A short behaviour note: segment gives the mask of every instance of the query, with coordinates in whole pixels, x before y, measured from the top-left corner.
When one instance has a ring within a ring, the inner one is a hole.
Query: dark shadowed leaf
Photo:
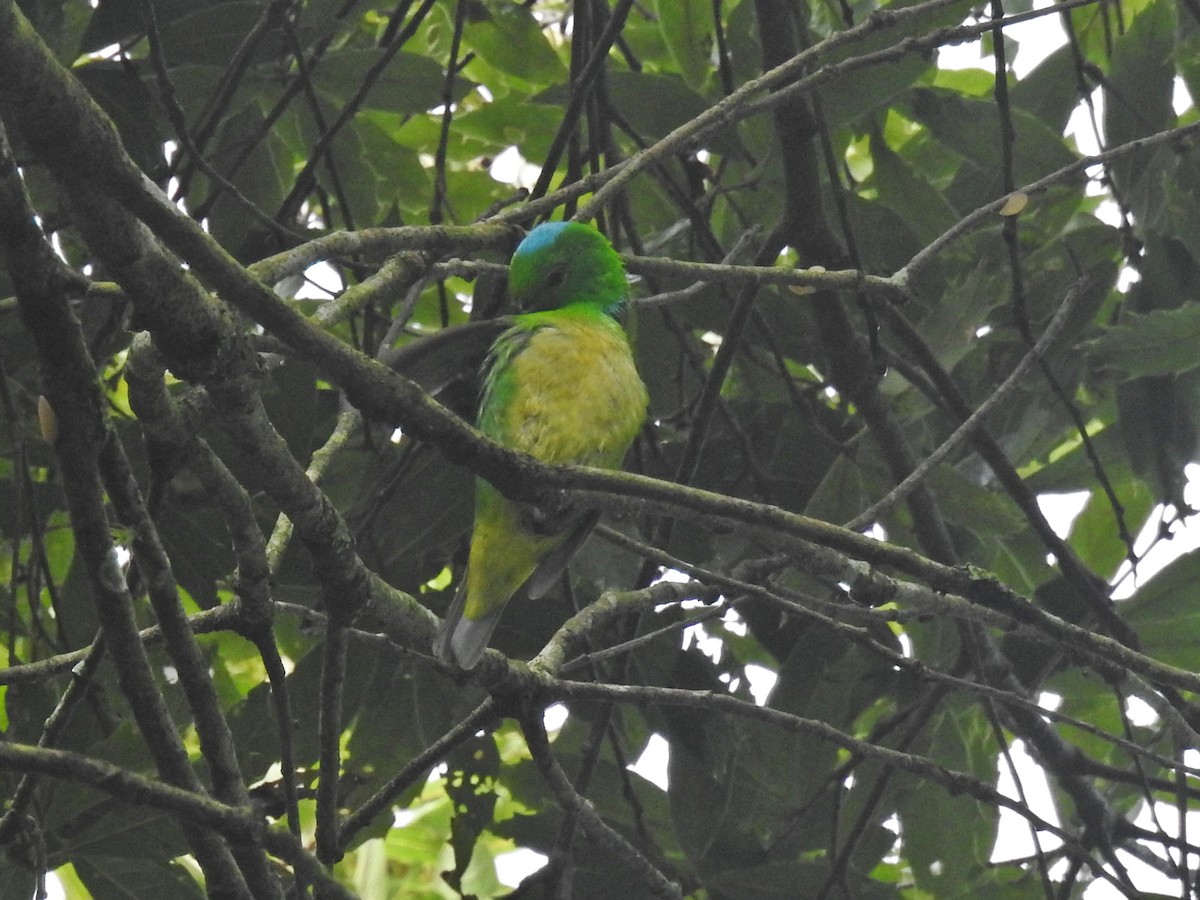
[[[1089,350],[1103,362],[1129,376],[1162,375],[1187,371],[1200,365],[1200,303],[1191,303],[1172,310],[1157,310],[1143,315],[1129,316],[1105,330],[1103,335],[1089,343]]]
[[[201,900],[205,895],[196,881],[182,866],[168,861],[155,861],[106,857],[81,857],[72,860],[76,873],[96,900],[132,900],[149,897],[166,897]]]

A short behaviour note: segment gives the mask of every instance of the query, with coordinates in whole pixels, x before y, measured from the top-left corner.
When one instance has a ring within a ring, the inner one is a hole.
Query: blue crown
[[[533,253],[553,244],[563,230],[570,226],[570,222],[555,221],[541,224],[533,229],[521,242],[515,251],[514,256]]]

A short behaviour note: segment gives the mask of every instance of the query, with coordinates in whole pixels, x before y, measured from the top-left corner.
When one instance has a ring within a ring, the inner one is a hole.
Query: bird
[[[516,248],[509,265],[508,292],[520,312],[493,343],[487,356],[476,426],[501,446],[525,453],[545,463],[618,468],[647,416],[648,396],[620,318],[627,304],[628,282],[621,258],[601,231],[583,222],[546,222],[532,229]],[[472,670],[480,661],[506,604],[518,592],[537,600],[552,587],[597,520],[596,511],[547,511],[509,500],[483,478],[476,478],[475,514],[466,569],[434,644],[434,654],[443,664],[462,670]]]

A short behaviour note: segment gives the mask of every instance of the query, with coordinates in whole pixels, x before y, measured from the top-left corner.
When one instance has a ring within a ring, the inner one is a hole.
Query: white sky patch
[[[1037,816],[1053,824],[1060,824],[1045,775],[1025,749],[1023,741],[1015,740],[1010,744],[1009,753],[1020,779],[1022,790],[1029,807]],[[1028,821],[1007,808],[1001,808],[996,842],[991,859],[992,863],[1015,859],[1024,859],[1034,855],[1036,850]],[[1005,760],[1000,758],[997,789],[1001,794],[1016,799],[1020,797],[1012,774]],[[1040,834],[1038,840],[1044,852],[1058,846],[1062,843],[1053,835]]]
[[[1017,41],[1019,49],[1012,61],[1012,69],[1018,79],[1023,78],[1060,47],[1066,43],[1067,39],[1059,14],[1051,14],[1005,27],[1005,35]],[[1039,10],[1048,8],[1054,5],[1050,0],[1036,0],[1032,9]]]
[[[528,162],[521,154],[516,146],[510,146],[494,158],[489,169],[489,173],[493,179],[499,182],[529,189],[533,188],[541,174],[541,168]]]
[[[1126,293],[1136,283],[1142,279],[1139,272],[1131,266],[1123,266],[1119,273],[1117,283],[1117,290],[1121,293]],[[1115,204],[1107,203],[1104,206],[1111,206],[1115,209]]]
[[[1043,691],[1039,693],[1038,701],[1038,705],[1044,709],[1053,712],[1057,711],[1062,705],[1062,697],[1058,694],[1048,691]]]
[[[882,542],[886,542],[888,538],[888,532],[881,523],[875,522],[863,532],[864,536],[872,538]]]
[[[764,667],[754,664],[749,664],[744,667],[744,672],[748,683],[748,687],[756,705],[761,706],[765,705],[778,679],[778,674]]]
[[[1176,115],[1181,115],[1193,106],[1193,99],[1184,80],[1177,75],[1174,81],[1173,104],[1173,109]]]
[[[1064,134],[1074,138],[1079,151],[1086,155],[1095,155],[1101,151],[1092,117],[1092,111],[1085,102],[1080,102],[1071,114]],[[1104,106],[1103,91],[1098,88],[1090,95],[1097,125],[1103,122]],[[1106,189],[1096,180],[1092,179],[1087,186],[1087,194],[1105,193]]]
[[[1181,887],[1178,881],[1118,849],[1118,857],[1127,868],[1131,878],[1141,894],[1160,894],[1164,896],[1178,896]],[[1174,837],[1178,836],[1179,817],[1176,807],[1159,802],[1152,813],[1144,803],[1133,821],[1142,828],[1157,832],[1160,827],[1165,834]],[[1083,893],[1084,900],[1111,900],[1128,896],[1106,882],[1096,882]],[[1188,836],[1200,833],[1200,810],[1188,811],[1186,823]],[[1148,840],[1142,845],[1161,858],[1165,855],[1161,845]],[[1194,866],[1194,856],[1190,860]]]
[[[1150,727],[1158,722],[1158,715],[1150,705],[1138,697],[1130,696],[1125,701],[1126,714],[1131,724],[1136,727]]]
[[[1018,79],[1023,78],[1055,51],[1066,43],[1066,36],[1058,14],[1049,14],[1044,16],[1007,26],[1004,30],[1006,37],[1010,39],[1009,48],[1014,40],[1018,46],[1015,55],[1010,48],[1007,55],[1010,67]],[[945,69],[959,69],[980,68],[990,70],[995,69],[992,56],[983,56],[981,40],[976,39],[966,43],[942,46],[938,51],[938,67]],[[1052,0],[1036,0],[1031,7],[1035,10],[1047,9],[1054,5]]]
[[[748,628],[744,619],[738,614],[737,610],[732,608],[726,610],[722,616],[721,620],[726,630],[738,636],[744,637],[748,632]]]
[[[393,827],[398,828],[403,828],[419,818],[420,812],[418,808],[409,807],[404,809],[395,809],[393,812]]]
[[[327,262],[319,262],[305,270],[304,277],[291,295],[296,299],[328,300],[344,288],[344,284],[336,269]],[[285,286],[282,292],[286,295],[292,279],[286,279],[280,284]]]
[[[502,884],[515,888],[526,878],[540,870],[547,864],[548,860],[547,856],[531,849],[523,847],[495,855],[494,861],[497,877]]]
[[[986,64],[980,52],[980,41],[973,40],[965,43],[939,46],[938,51],[937,64],[940,69],[957,70],[975,68],[985,68]]]
[[[1200,515],[1194,515],[1183,521],[1172,524],[1171,539],[1156,541],[1163,507],[1156,507],[1134,542],[1135,553],[1141,558],[1135,573],[1131,573],[1131,567],[1127,561],[1122,564],[1114,580],[1117,585],[1112,597],[1119,600],[1127,598],[1166,566],[1185,553],[1200,549]],[[1184,502],[1193,508],[1200,508],[1200,465],[1193,463],[1184,468],[1188,480],[1184,488]]]
[[[560,703],[556,703],[547,708],[543,713],[544,726],[547,732],[553,733],[561,730],[568,717],[568,711],[565,705]]]
[[[725,647],[724,640],[710,635],[704,629],[702,623],[687,627],[683,632],[683,640],[682,645],[685,650],[694,642],[699,650],[707,656],[715,663],[720,663]]]
[[[66,900],[66,893],[57,875],[53,871],[46,874],[45,885],[47,900]]]
[[[1037,498],[1038,506],[1056,534],[1061,538],[1067,537],[1075,520],[1083,510],[1091,495],[1087,490],[1077,492],[1040,494]]]
[[[671,568],[666,568],[660,567],[658,575],[651,584],[657,584],[662,582],[681,583],[685,583],[691,580],[689,575],[682,571]]]
[[[644,750],[637,761],[627,767],[631,771],[651,782],[664,791],[668,789],[669,742],[660,735],[656,733],[651,735]]]
[[[685,650],[694,641],[705,654],[717,661],[723,645],[720,639],[712,637],[705,632],[702,625],[698,624],[684,629],[682,633],[682,646]],[[692,579],[687,573],[669,568],[660,568],[658,576],[653,580],[652,585],[664,582],[677,583],[686,583]],[[681,609],[686,610],[702,608],[708,605],[698,600],[684,600],[679,605]],[[674,605],[674,602],[657,606],[655,611],[660,611]]]
[[[895,839],[891,848],[884,857],[884,861],[893,864],[898,863],[901,858],[900,854],[902,849],[902,826],[899,818],[897,814],[892,814],[882,824],[883,828],[887,829],[895,835]]]

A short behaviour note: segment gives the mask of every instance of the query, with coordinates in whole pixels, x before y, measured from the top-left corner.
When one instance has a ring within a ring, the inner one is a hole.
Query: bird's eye
[[[565,281],[567,273],[565,266],[559,266],[554,268],[548,273],[546,281],[547,287],[551,288],[555,288],[562,285]]]

